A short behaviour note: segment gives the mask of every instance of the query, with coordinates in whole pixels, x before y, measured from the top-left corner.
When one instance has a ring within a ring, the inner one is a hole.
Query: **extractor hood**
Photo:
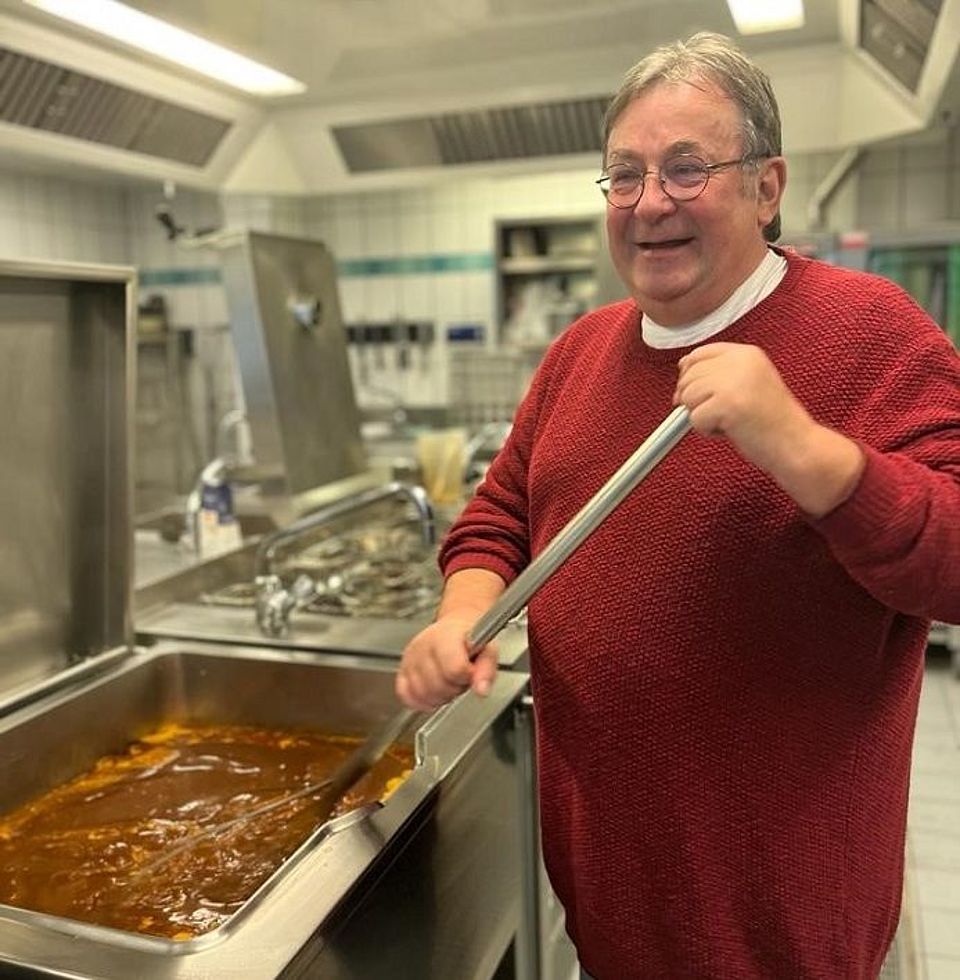
[[[0,13],[0,137],[5,155],[37,156],[72,167],[101,169],[141,177],[168,179],[199,187],[218,187],[262,126],[266,113],[257,105],[208,86],[36,24]]]
[[[332,127],[332,133],[346,166],[351,173],[418,167],[429,167],[601,152],[601,123],[610,95],[439,114]]]
[[[0,47],[0,121],[10,124],[197,167],[205,167],[232,125],[230,120],[187,108],[56,64]]]
[[[506,32],[493,20],[465,25],[426,16],[404,36],[393,39],[385,25],[373,39],[362,33],[362,14],[351,0],[337,0],[338,30],[327,41],[306,95],[267,105],[90,39],[24,16],[18,0],[0,0],[0,152],[5,160],[31,155],[73,170],[85,168],[237,194],[311,195],[394,189],[468,173],[482,177],[595,167],[599,159],[601,119],[608,97],[638,53],[619,21],[656,5],[682,19],[675,0],[610,0],[603,32],[585,33],[582,44],[572,45],[573,27],[565,22],[567,44],[544,47],[538,17],[528,10],[521,29]],[[791,33],[750,43],[747,49],[771,78],[780,103],[787,153],[793,155],[864,146],[923,131],[959,102],[960,0],[824,0],[823,9],[833,9],[839,34],[825,21],[798,44]],[[257,10],[266,16],[272,5],[253,1],[234,39],[271,37],[278,64],[306,71],[319,17],[314,4],[301,0],[310,16],[278,18],[275,32],[260,31]],[[181,22],[199,27],[213,21],[210,5],[178,0]],[[690,0],[702,13],[703,26],[725,29],[707,17],[714,0]],[[300,61],[282,59],[284,36],[297,41]],[[162,14],[161,0],[137,0],[137,5]],[[565,0],[563,17],[585,26]],[[541,10],[556,8],[544,0],[528,0]],[[221,21],[221,34],[237,19]]]
[[[912,92],[917,92],[922,73],[927,60],[938,19],[944,5],[942,0],[862,0],[860,20],[860,42],[864,50],[900,83]]]

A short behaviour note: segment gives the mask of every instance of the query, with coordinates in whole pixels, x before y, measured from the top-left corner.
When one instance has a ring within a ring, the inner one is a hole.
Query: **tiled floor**
[[[960,980],[960,682],[945,651],[931,647],[927,662],[915,740],[908,829],[906,899],[898,939],[902,975],[908,980]]]

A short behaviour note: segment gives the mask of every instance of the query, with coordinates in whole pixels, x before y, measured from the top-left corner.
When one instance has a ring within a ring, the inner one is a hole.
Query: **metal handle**
[[[678,405],[603,486],[554,538],[547,546],[507,588],[473,626],[467,636],[467,647],[472,660],[527,603],[560,566],[674,447],[690,429],[689,411]]]

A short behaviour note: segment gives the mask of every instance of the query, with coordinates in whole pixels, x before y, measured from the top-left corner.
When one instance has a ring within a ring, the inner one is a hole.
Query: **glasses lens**
[[[706,164],[697,157],[685,156],[672,158],[666,161],[661,169],[667,194],[677,199],[691,198],[697,195],[703,187],[708,179],[709,171]]]
[[[620,207],[630,207],[634,205],[639,197],[642,180],[642,174],[628,169],[618,169],[606,175],[601,182],[601,186],[608,200],[612,205]]]

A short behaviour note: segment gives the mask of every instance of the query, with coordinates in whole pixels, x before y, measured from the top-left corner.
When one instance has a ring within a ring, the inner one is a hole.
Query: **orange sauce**
[[[115,928],[175,939],[190,939],[221,926],[330,814],[318,812],[319,792],[234,825],[166,859],[162,856],[205,828],[222,823],[312,783],[322,782],[359,743],[359,739],[248,727],[168,725],[129,746],[125,753],[100,759],[93,769],[25,804],[0,819],[0,903]],[[384,797],[408,775],[414,761],[411,750],[394,745],[381,761],[335,805],[335,816]]]

